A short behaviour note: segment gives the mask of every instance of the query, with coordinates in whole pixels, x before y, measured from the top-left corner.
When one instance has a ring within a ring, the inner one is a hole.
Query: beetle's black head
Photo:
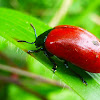
[[[50,29],[46,31],[42,34],[37,37],[35,43],[36,47],[44,47],[44,44],[47,37],[50,31],[54,29]]]

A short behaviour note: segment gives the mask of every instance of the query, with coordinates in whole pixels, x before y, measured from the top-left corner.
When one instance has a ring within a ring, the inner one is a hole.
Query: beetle
[[[17,42],[24,42],[32,44],[35,44],[36,47],[40,49],[36,50],[29,50],[28,53],[37,52],[42,51],[40,50],[44,51],[44,53],[53,64],[53,72],[55,72],[57,68],[57,64],[55,62],[52,58],[53,54],[54,55],[59,58],[63,59],[65,62],[64,64],[67,68],[68,66],[67,61],[68,61],[81,68],[87,71],[94,73],[100,73],[100,43],[98,38],[91,33],[84,29],[76,26],[66,25],[60,25],[46,31],[42,34],[37,37],[36,32],[36,31],[33,25],[31,24],[35,32],[36,39],[34,43],[33,41],[32,43],[26,41],[20,40]],[[87,85],[86,81],[79,75],[79,76],[83,82],[84,83]]]

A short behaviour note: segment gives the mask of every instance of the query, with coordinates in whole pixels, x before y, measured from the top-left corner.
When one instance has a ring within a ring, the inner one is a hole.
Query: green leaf
[[[45,31],[51,28],[40,21],[28,15],[23,14],[17,11],[15,11],[8,9],[0,8],[0,35],[20,48],[25,51],[32,50],[36,49],[34,45],[25,43],[18,43],[17,40],[25,40],[31,42],[35,41],[35,35],[33,30],[31,26],[30,27],[30,23],[32,23],[36,29],[38,35],[43,33]],[[59,60],[58,58],[54,57],[55,60],[58,66],[57,71],[55,74],[59,77],[68,85],[83,99],[88,100],[99,100],[100,96],[100,86],[99,82],[100,82],[98,79],[100,78],[99,74],[94,74],[88,73],[81,69],[76,67],[74,64],[73,66],[70,62],[69,65],[72,69],[73,67],[73,70],[80,74],[87,82],[88,84],[87,86],[83,84],[79,78],[76,74],[72,72],[64,66],[63,61]],[[48,68],[51,70],[52,69],[52,65],[50,61],[48,59],[43,53],[42,50],[41,52],[33,54],[31,55],[33,56]],[[48,76],[48,73],[47,74]]]

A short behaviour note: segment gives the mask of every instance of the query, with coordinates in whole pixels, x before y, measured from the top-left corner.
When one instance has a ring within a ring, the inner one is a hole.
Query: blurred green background
[[[0,100],[49,100],[81,100],[81,99],[74,91],[69,88],[55,75],[36,60],[32,58],[14,45],[6,40],[4,38],[0,37],[0,64],[8,66],[12,66],[14,68],[20,68],[20,69],[25,71],[29,71],[35,74],[36,75],[40,75],[44,78],[51,82],[55,82],[53,84],[49,83],[46,82],[40,79],[41,80],[34,79],[34,80],[28,77],[24,77],[18,74],[7,72],[0,70]],[[66,24],[72,25],[79,26],[97,35],[98,38],[100,38],[100,1],[98,0],[0,0],[0,7],[14,9],[21,12],[35,17],[47,24],[53,27],[57,25]],[[56,81],[57,83],[59,85],[56,85]]]

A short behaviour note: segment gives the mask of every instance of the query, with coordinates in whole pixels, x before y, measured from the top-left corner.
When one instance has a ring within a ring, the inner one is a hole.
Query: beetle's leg
[[[28,42],[23,40],[19,40],[16,42],[23,42],[31,44],[34,44],[36,42]]]
[[[45,56],[46,55],[53,65],[53,68],[52,69],[55,74],[56,68],[57,70],[57,65],[53,59],[51,57],[52,55],[48,53],[46,52],[48,51],[44,51]]]
[[[82,78],[84,77],[82,77],[77,73],[75,71],[68,67],[68,65],[67,61],[65,61],[64,64],[66,68],[69,68],[70,71],[74,73],[80,78],[84,85],[85,83],[87,86],[87,82]]]
[[[53,68],[52,69],[55,74],[56,68],[57,70],[57,65],[53,59],[51,57],[52,55],[48,53],[47,54],[47,50],[46,52],[43,48],[41,48],[37,50],[30,50],[26,53],[34,53],[35,52],[36,53],[42,50],[43,52],[44,50],[44,53],[52,63],[53,64]]]
[[[39,50],[30,50],[26,53],[36,53],[41,51],[42,50],[44,49],[42,48],[37,49]]]
[[[64,64],[66,68],[69,68],[68,64],[65,60]]]

